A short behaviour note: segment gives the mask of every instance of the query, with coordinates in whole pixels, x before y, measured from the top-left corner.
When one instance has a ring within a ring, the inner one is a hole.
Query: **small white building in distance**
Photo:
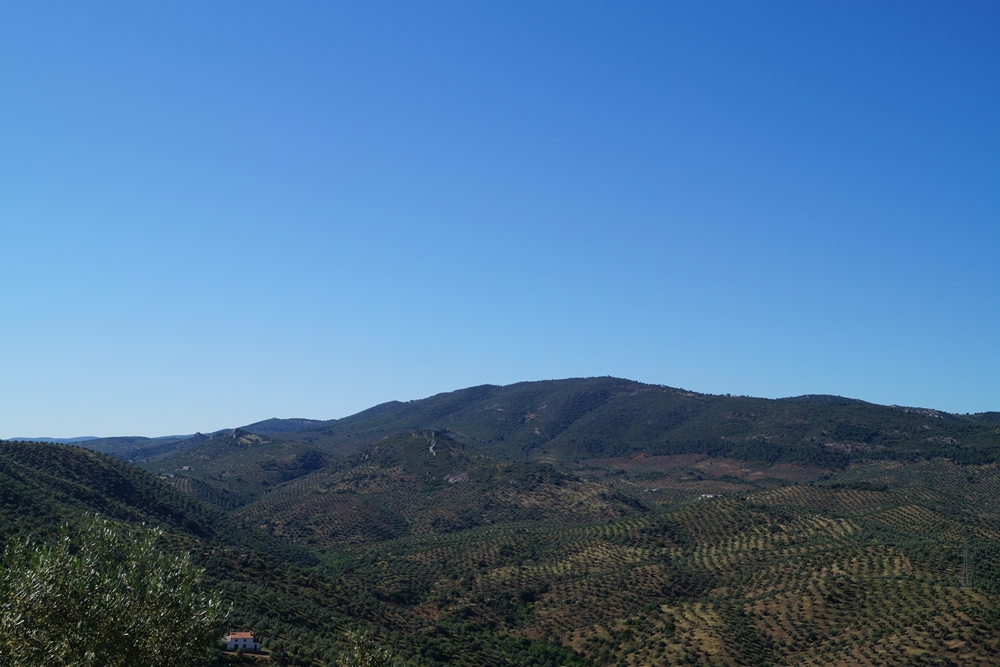
[[[236,651],[241,648],[246,652],[259,652],[261,647],[260,641],[256,639],[252,631],[248,632],[231,632],[224,637],[227,651]]]

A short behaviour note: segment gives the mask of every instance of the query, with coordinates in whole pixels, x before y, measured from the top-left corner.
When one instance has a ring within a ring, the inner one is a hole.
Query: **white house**
[[[242,648],[244,652],[259,652],[261,647],[259,640],[255,638],[253,632],[231,632],[224,637],[227,651],[235,651]]]

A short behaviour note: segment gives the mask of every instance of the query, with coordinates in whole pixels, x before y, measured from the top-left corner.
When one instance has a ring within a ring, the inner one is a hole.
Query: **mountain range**
[[[852,453],[883,458],[920,455],[957,457],[970,462],[992,460],[1000,411],[960,416],[932,409],[877,405],[839,396],[811,395],[780,399],[704,394],[608,377],[518,383],[506,386],[483,385],[409,402],[390,401],[341,420],[269,419],[234,429],[269,438],[300,442],[331,456],[346,456],[386,436],[417,429],[447,430],[454,438],[512,460],[534,460],[571,465],[587,459],[641,452],[649,454],[690,453],[723,454],[749,460],[822,461],[833,466],[847,464]],[[206,435],[77,439],[91,449],[134,461],[151,461],[233,432],[233,428]]]

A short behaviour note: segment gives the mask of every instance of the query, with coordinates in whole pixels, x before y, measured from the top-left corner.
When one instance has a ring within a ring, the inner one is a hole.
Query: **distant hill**
[[[144,466],[178,489],[230,511],[252,504],[283,484],[317,472],[335,460],[348,457],[389,437],[431,431],[496,462],[544,463],[573,471],[597,470],[622,457],[703,456],[767,466],[791,464],[832,472],[848,468],[852,461],[948,458],[960,464],[1000,462],[1000,435],[995,414],[954,415],[931,409],[878,405],[839,396],[809,395],[772,400],[739,396],[710,395],[614,378],[584,378],[522,383],[506,386],[481,385],[409,402],[389,402],[339,420],[269,419],[244,428],[190,436],[158,438],[104,438],[87,441],[82,445]]]
[[[229,434],[233,429],[224,429],[209,434],[197,433],[190,435],[164,436],[152,438],[137,436],[68,439],[60,444],[76,444],[138,464],[149,463],[195,446],[212,437]],[[276,435],[328,423],[320,420],[295,419],[285,420],[271,419],[238,429],[256,435]],[[57,440],[47,440],[53,443]]]
[[[153,438],[137,436],[130,436],[99,438],[82,441],[75,444],[124,460],[137,463],[154,460],[195,444],[200,433],[193,436],[188,435],[180,436],[168,436]]]
[[[39,437],[15,437],[8,439],[12,441],[39,442],[61,444],[76,444],[100,439],[96,436],[79,436],[81,437],[63,438]]]
[[[816,394],[808,394],[799,396],[789,397],[778,399],[784,401],[819,403],[849,404],[856,405],[866,405],[867,403],[858,399],[852,399],[836,395]]]
[[[775,399],[706,394],[615,378],[604,377],[527,382],[504,386],[481,385],[407,402],[391,401],[339,420],[269,419],[239,428],[244,432],[274,440],[297,441],[328,456],[345,457],[388,436],[423,430],[448,431],[456,441],[483,448],[484,453],[513,461],[536,460],[566,466],[586,465],[588,460],[632,454],[663,455],[694,453],[749,461],[790,462],[841,469],[854,460],[877,458],[947,457],[963,463],[986,463],[1000,459],[999,412],[959,416],[932,409],[878,405],[845,397],[819,394]],[[79,444],[144,466],[185,451],[205,439],[229,433],[225,430],[213,434],[156,438],[123,437],[90,439]]]
[[[274,486],[302,476],[319,469],[331,462],[334,458],[302,442],[278,440],[239,429],[207,436],[199,434],[186,441],[184,447],[147,461],[142,465],[148,470],[165,478],[167,482],[197,497],[227,509],[235,509],[257,499]]]
[[[842,397],[814,395],[775,400],[746,397],[710,395],[614,378],[587,378],[520,383],[506,386],[482,385],[408,402],[389,402],[337,421],[282,434],[283,438],[301,441],[333,455],[346,456],[386,436],[418,430],[449,431],[456,440],[484,448],[483,452],[512,460],[537,460],[575,466],[591,459],[632,454],[663,455],[695,453],[752,461],[793,462],[843,469],[853,459],[870,458],[948,457],[960,462],[991,462],[1000,456],[1000,437],[989,413],[981,416],[959,416],[928,409],[881,406]]]
[[[27,440],[65,444],[79,444],[88,448],[136,463],[148,463],[198,444],[202,439],[226,433],[231,429],[224,429],[207,435],[203,434],[162,436],[153,438],[137,436],[99,437],[86,437],[59,439],[53,438],[13,438],[12,441]],[[273,418],[242,427],[241,430],[257,435],[272,436],[331,424],[337,420],[287,419]]]
[[[410,534],[443,534],[499,523],[534,521],[586,524],[620,518],[647,509],[638,501],[549,466],[533,462],[515,463],[492,459],[476,449],[456,442],[445,433],[426,431],[393,436],[372,445],[353,456],[274,490],[260,501],[240,511],[242,517],[296,543],[330,549],[389,539]]]
[[[258,435],[272,435],[304,430],[306,429],[320,427],[334,423],[337,420],[319,420],[296,418],[286,419],[273,418],[240,427],[240,429]]]

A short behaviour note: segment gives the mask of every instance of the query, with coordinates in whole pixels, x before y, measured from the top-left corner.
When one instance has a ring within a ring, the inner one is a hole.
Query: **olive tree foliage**
[[[10,541],[0,562],[0,667],[160,667],[196,664],[222,637],[227,611],[219,600],[200,591],[201,570],[192,565],[187,555],[166,555],[155,546],[162,531],[149,528],[130,529],[91,516],[77,532],[64,525],[58,542],[40,545],[28,540]]]
[[[333,664],[337,667],[402,667],[403,663],[387,648],[374,642],[367,632],[353,630],[346,632],[346,637],[347,648],[341,652]]]

